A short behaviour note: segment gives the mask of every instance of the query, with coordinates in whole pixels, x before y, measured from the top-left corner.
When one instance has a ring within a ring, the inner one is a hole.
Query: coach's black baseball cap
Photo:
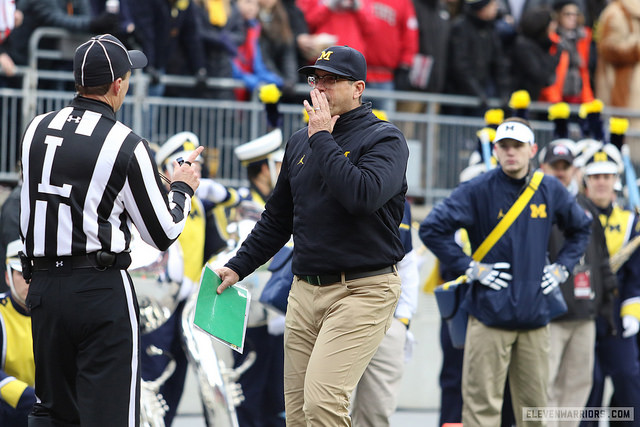
[[[149,61],[143,52],[136,50],[129,50],[115,37],[109,34],[103,34],[92,38],[78,47],[74,57],[74,75],[76,84],[86,87],[94,87],[113,82],[118,78],[123,76],[132,69],[145,67]]]
[[[320,55],[317,59],[314,65],[302,67],[298,71],[303,74],[308,75],[313,73],[317,70],[321,70],[354,80],[366,80],[367,72],[367,68],[366,61],[362,53],[348,46],[332,46],[322,51]]]

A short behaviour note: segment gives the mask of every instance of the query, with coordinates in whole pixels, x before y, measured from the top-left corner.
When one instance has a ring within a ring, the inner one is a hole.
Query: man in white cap
[[[592,391],[586,406],[603,406],[604,378],[609,376],[613,382],[615,407],[634,407],[637,412],[640,408],[640,368],[637,336],[640,326],[640,251],[632,250],[623,264],[617,267],[617,295],[613,304],[613,313],[614,323],[612,328],[605,317],[599,316],[596,320],[596,364]],[[640,234],[640,223],[636,214],[615,203],[616,193],[614,188],[619,174],[623,171],[621,156],[617,148],[612,144],[606,144],[587,160],[583,169],[583,173],[587,197],[597,206],[598,218],[603,227],[610,256],[614,257],[633,239]]]
[[[462,305],[469,313],[464,354],[462,383],[463,403],[462,421],[465,427],[499,426],[506,378],[508,373],[514,412],[518,426],[524,424],[522,407],[546,407],[549,340],[548,324],[552,317],[552,308],[558,285],[563,282],[584,251],[588,239],[591,220],[557,179],[532,172],[530,161],[537,152],[533,131],[526,120],[510,117],[497,128],[494,147],[500,166],[458,186],[451,196],[436,206],[420,226],[420,238],[443,264],[467,275],[469,288]],[[535,192],[522,211],[480,261],[475,261],[456,244],[453,234],[460,228],[466,229],[474,253],[523,192],[529,188]],[[556,263],[549,265],[546,255],[551,226],[557,222],[564,232],[566,240],[559,253]],[[532,419],[526,425],[545,425],[542,419]]]
[[[264,207],[274,188],[277,180],[283,158],[284,152],[281,148],[282,142],[282,131],[278,128],[260,137],[239,146],[235,148],[234,152],[236,156],[247,169],[247,176],[250,182],[250,188],[241,188],[238,190],[241,199],[250,199],[255,201]]]

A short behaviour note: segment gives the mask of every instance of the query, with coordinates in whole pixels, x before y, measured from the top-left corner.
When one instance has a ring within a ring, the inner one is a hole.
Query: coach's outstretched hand
[[[220,294],[226,289],[232,286],[239,281],[239,276],[236,272],[231,269],[227,267],[223,267],[214,270],[217,275],[221,278],[222,282],[217,289],[217,293]]]

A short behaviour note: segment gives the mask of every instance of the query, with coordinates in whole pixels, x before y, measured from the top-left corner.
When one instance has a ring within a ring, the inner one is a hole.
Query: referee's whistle
[[[184,164],[184,159],[182,157],[178,157],[176,160],[179,165],[182,166],[183,162]]]

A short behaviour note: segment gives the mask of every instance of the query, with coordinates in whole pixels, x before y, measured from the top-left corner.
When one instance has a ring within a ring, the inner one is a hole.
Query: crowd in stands
[[[0,0],[0,56],[0,82],[15,73],[15,65],[27,65],[29,37],[37,27],[50,26],[81,32],[112,33],[145,52],[150,61],[145,71],[150,78],[150,94],[233,99],[246,99],[248,94],[265,84],[274,83],[282,89],[285,101],[292,98],[294,84],[301,81],[296,69],[314,61],[324,48],[334,45],[349,45],[363,52],[368,61],[368,87],[477,96],[479,107],[465,113],[484,113],[491,97],[505,106],[512,91],[526,89],[534,100],[576,103],[588,102],[597,97],[614,107],[633,107],[635,90],[640,90],[638,63],[640,59],[640,7],[632,0],[145,0]],[[163,74],[191,75],[197,77],[194,90],[172,90],[161,83]],[[207,77],[240,78],[246,89],[236,91],[206,88]],[[420,106],[400,102],[397,109],[414,112]],[[389,111],[396,107],[389,101],[374,106]]]

